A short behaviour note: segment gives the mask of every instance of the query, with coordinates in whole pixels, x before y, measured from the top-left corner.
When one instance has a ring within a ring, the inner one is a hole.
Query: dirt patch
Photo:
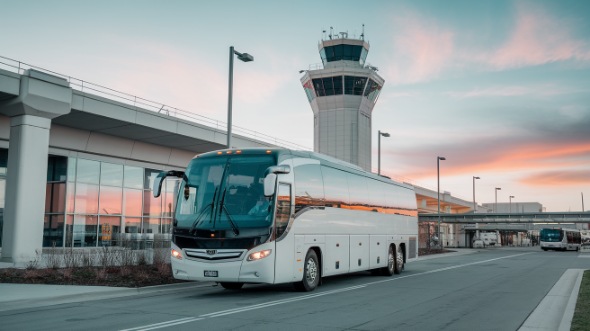
[[[184,282],[173,278],[170,265],[142,265],[111,267],[84,267],[72,268],[18,269],[14,268],[0,269],[0,283],[42,284],[65,285],[111,286],[116,287],[141,287]]]

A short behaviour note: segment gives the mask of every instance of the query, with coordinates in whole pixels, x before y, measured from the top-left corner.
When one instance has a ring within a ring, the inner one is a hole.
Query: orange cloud
[[[563,170],[561,171],[551,171],[541,172],[522,178],[519,182],[526,185],[535,186],[562,186],[586,184],[590,184],[590,170]]]

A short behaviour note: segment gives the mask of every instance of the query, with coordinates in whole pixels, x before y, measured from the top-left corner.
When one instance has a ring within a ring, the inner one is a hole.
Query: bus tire
[[[317,255],[314,250],[310,249],[307,253],[305,258],[304,267],[303,278],[301,282],[294,283],[295,289],[299,291],[306,292],[313,291],[318,285],[321,277],[320,272],[320,268]]]
[[[401,274],[401,273],[404,268],[404,257],[403,252],[401,246],[398,245],[396,251],[396,255],[394,271],[395,274]]]
[[[224,289],[231,290],[238,290],[242,288],[244,284],[245,283],[237,282],[220,282],[220,284]]]
[[[380,273],[384,276],[391,276],[394,274],[395,266],[395,261],[394,246],[390,244],[388,252],[388,263],[387,267],[382,268]]]

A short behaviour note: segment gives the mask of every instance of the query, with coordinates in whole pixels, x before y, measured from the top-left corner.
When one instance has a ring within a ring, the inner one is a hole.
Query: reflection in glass
[[[45,215],[44,220],[43,245],[43,247],[63,247],[64,222],[64,215]]]
[[[66,181],[67,167],[67,157],[50,155],[48,156],[47,179],[48,182],[62,181]]]
[[[139,218],[125,217],[125,233],[140,233],[141,231],[141,218]]]
[[[162,171],[161,170],[149,169],[146,168],[145,170],[144,185],[143,189],[151,190],[153,186],[153,183],[158,174]]]
[[[75,209],[75,213],[96,214],[98,213],[98,185],[86,184],[81,183],[77,183],[76,186]]]
[[[73,232],[74,216],[72,215],[67,215],[66,218],[66,230],[65,247],[72,247],[73,245]]]
[[[130,188],[135,188],[139,189],[143,188],[144,172],[143,168],[125,165],[124,170],[124,186]]]
[[[97,239],[98,221],[96,215],[74,215],[73,234],[73,247],[95,247],[97,244]]]
[[[122,212],[122,188],[120,187],[101,186],[100,191],[100,214],[104,214],[113,215],[113,214],[120,215]]]
[[[143,221],[142,229],[142,233],[160,233],[159,228],[160,230],[160,219],[158,218],[144,218]]]
[[[143,215],[148,216],[160,216],[161,212],[161,199],[159,198],[154,198],[152,193],[151,190],[145,190],[144,193],[144,201]]]
[[[46,184],[45,209],[45,213],[63,213],[65,209],[66,183],[50,183]]]
[[[161,221],[161,233],[163,233],[170,234],[172,229],[171,225],[172,219],[170,218],[162,218]]]
[[[121,227],[121,217],[105,216],[100,216],[99,239],[99,246],[117,246]]]
[[[142,202],[143,190],[137,189],[129,189],[125,188],[124,191],[125,210],[124,214],[127,216],[142,216]]]
[[[101,164],[101,176],[100,181],[101,185],[117,186],[121,187],[123,183],[123,166],[118,164],[114,164],[103,162]]]
[[[77,164],[77,182],[94,184],[98,184],[99,182],[100,166],[100,162],[91,160],[82,159],[78,159]]]
[[[72,182],[76,180],[76,173],[77,159],[72,157],[70,157],[69,159],[68,157],[67,174],[67,180]]]
[[[66,209],[67,213],[72,213],[74,212],[75,198],[75,183],[71,182],[68,182],[67,185],[67,193],[66,191],[67,196]]]

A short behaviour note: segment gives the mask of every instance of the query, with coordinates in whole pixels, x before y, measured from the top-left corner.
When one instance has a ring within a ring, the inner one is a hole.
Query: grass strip
[[[580,287],[575,310],[571,326],[571,331],[575,331],[590,330],[590,270],[585,270]]]

